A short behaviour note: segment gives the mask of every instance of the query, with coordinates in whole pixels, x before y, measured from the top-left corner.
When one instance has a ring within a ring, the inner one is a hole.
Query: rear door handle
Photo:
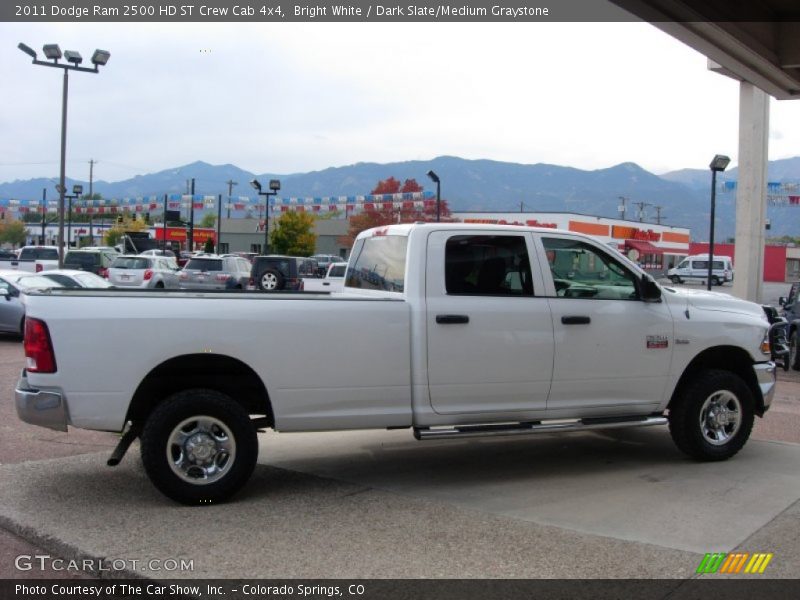
[[[465,324],[469,323],[469,317],[466,315],[436,315],[436,322],[439,324]]]
[[[568,325],[579,324],[589,324],[591,321],[590,317],[586,316],[562,316],[561,319],[562,324]]]

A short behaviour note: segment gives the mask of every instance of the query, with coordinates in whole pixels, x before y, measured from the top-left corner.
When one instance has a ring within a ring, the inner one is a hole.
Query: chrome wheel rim
[[[234,464],[236,455],[236,444],[230,428],[217,418],[209,416],[195,416],[184,420],[173,429],[169,437],[166,449],[167,459],[172,470],[181,480],[197,485],[206,485],[216,482],[227,474]]]
[[[713,445],[718,446],[728,443],[736,434],[741,426],[742,418],[742,411],[741,404],[737,396],[728,390],[723,390],[712,393],[704,402],[700,412],[699,422],[702,434],[705,440]]]
[[[262,276],[262,286],[264,289],[271,290],[275,289],[277,286],[277,278],[274,273],[267,273]]]

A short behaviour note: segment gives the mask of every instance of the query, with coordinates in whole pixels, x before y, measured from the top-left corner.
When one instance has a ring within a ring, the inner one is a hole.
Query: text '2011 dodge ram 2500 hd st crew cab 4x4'
[[[557,230],[510,226],[414,223],[367,230],[356,238],[341,294],[57,290],[29,296],[24,346],[27,362],[15,392],[18,413],[24,421],[64,431],[68,426],[125,433],[108,463],[117,464],[132,440],[139,436],[144,469],[158,489],[177,501],[193,504],[222,501],[244,486],[257,463],[257,430],[268,426],[279,432],[409,427],[419,440],[667,424],[678,448],[697,460],[721,460],[733,456],[748,440],[755,416],[766,412],[774,395],[775,367],[769,360],[768,323],[761,306],[722,294],[663,288],[623,256],[589,237]],[[126,359],[118,363],[107,343],[124,338]],[[347,350],[349,359],[345,366],[329,356]]]

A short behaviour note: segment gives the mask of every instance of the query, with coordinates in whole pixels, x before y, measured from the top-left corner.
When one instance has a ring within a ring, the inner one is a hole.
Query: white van
[[[668,270],[668,278],[674,283],[682,283],[689,280],[699,280],[706,281],[708,278],[708,269],[709,255],[697,255],[687,257],[677,266]],[[732,282],[734,277],[734,271],[731,258],[726,256],[714,256],[711,281],[712,285],[722,285],[727,282]]]

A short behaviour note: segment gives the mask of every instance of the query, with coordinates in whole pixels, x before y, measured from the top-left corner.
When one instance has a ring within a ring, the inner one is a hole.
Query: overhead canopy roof
[[[680,40],[708,57],[711,69],[739,80],[747,81],[778,99],[800,99],[800,2],[796,0],[753,0],[742,2],[727,0],[610,0],[615,4]]]

